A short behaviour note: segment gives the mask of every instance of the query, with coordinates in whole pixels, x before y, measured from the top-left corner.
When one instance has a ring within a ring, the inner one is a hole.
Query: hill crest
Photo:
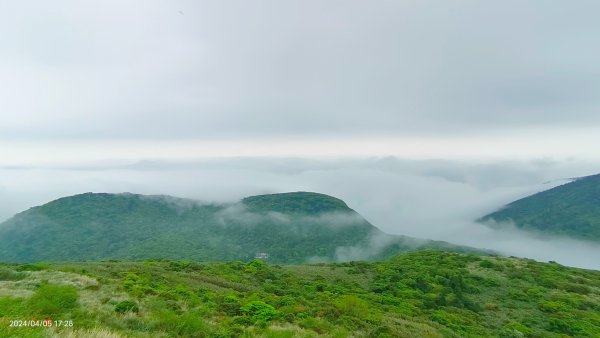
[[[572,181],[538,193],[522,198],[510,203],[497,211],[482,217],[477,221],[501,228],[503,223],[513,223],[518,228],[546,235],[559,235],[588,240],[600,241],[600,174],[573,179]]]

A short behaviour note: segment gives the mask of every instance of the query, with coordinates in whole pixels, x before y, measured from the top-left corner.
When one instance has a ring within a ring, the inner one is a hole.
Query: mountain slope
[[[391,259],[374,263],[358,262],[306,265],[270,265],[260,261],[205,264],[189,261],[102,262],[0,265],[0,337],[313,337],[595,337],[600,336],[600,273],[523,259],[460,254],[436,251],[421,251],[398,255]],[[10,319],[50,318],[73,322],[72,326],[55,324],[50,328],[41,326],[9,327]]]
[[[490,224],[506,222],[513,222],[519,228],[546,234],[553,234],[570,236],[575,238],[600,241],[600,174],[577,179],[569,183],[530,196],[511,203],[502,209],[483,217],[479,221]]]
[[[208,261],[243,260],[253,258],[256,253],[268,253],[272,262],[328,261],[375,258],[420,247],[440,247],[461,249],[442,242],[418,241],[407,237],[387,235],[377,229],[339,199],[321,194],[305,192],[253,196],[232,204],[202,204],[195,201],[167,196],[149,196],[129,194],[88,193],[59,199],[18,214],[0,225],[0,261],[54,261],[161,258],[180,259],[184,258]]]

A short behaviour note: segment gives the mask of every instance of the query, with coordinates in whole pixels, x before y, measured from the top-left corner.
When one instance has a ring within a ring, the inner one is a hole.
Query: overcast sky
[[[506,253],[600,269],[597,248],[584,243],[530,239],[518,232],[498,233],[474,224],[472,220],[517,198],[557,185],[564,178],[600,173],[600,1],[505,0],[373,1],[279,1],[0,1],[0,219],[58,197],[87,191],[130,192],[173,195],[208,200],[231,201],[252,194],[301,190],[318,191],[338,196],[377,226],[389,232],[502,250]]]
[[[426,157],[490,155],[490,144],[500,156],[596,157],[593,144],[600,144],[600,26],[598,1],[304,1],[0,1],[0,147],[13,150],[2,162],[27,162],[39,156],[48,157],[47,151],[35,151],[42,143],[62,150],[58,159],[80,156],[82,147],[104,147],[97,157],[109,157],[113,149],[126,158],[142,150],[161,158],[184,146],[197,150],[184,156],[247,155],[329,155],[341,150],[341,155],[389,154]]]

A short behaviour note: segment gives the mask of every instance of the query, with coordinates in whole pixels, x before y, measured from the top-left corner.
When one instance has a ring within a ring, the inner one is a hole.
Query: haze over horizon
[[[0,12],[0,100],[3,114],[0,126],[0,219],[63,195],[94,191],[164,194],[209,200],[232,200],[255,193],[312,190],[342,198],[375,225],[389,232],[503,250],[507,253],[573,265],[598,268],[598,246],[570,240],[533,239],[518,232],[502,234],[473,224],[472,220],[512,200],[557,184],[563,179],[600,172],[600,156],[596,148],[600,141],[600,81],[598,1],[582,1],[567,4],[510,0],[496,3],[469,1],[331,1],[233,1],[105,1],[1,2]]]

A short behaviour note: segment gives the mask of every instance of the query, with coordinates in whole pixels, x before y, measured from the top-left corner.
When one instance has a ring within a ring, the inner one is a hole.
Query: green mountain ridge
[[[309,261],[334,261],[356,259],[376,259],[418,248],[443,248],[451,250],[465,251],[471,249],[442,242],[428,241],[386,234],[375,227],[339,199],[327,195],[308,192],[294,192],[248,197],[237,203],[213,204],[169,196],[150,196],[127,193],[120,194],[88,193],[62,198],[20,213],[0,225],[0,261],[26,262],[43,261],[73,261],[115,259],[128,259],[137,260],[151,258],[186,259],[211,261],[250,260],[258,253],[268,253],[270,262],[299,263]]]
[[[509,204],[497,211],[482,217],[477,221],[496,227],[501,227],[507,223],[513,223],[517,228],[545,235],[558,235],[593,241],[600,241],[600,174],[574,179],[570,182],[536,194],[520,199]]]

